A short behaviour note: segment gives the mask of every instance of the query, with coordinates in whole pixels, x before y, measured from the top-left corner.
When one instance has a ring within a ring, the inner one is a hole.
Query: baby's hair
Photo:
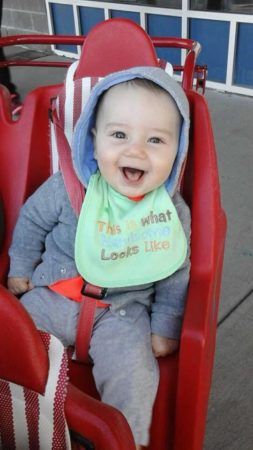
[[[127,80],[121,83],[118,83],[116,86],[120,85],[127,86],[140,87],[148,90],[152,90],[154,93],[161,94],[167,94],[168,98],[172,101],[178,114],[179,119],[180,121],[181,115],[179,109],[175,101],[168,91],[167,91],[159,85],[154,82],[151,80],[144,78],[135,78],[133,79]],[[99,98],[97,104],[95,108],[95,121],[101,104],[107,92],[109,92],[111,88],[115,87],[111,86],[108,90],[104,91]]]
[[[150,91],[152,91],[155,93],[163,93],[167,94],[170,99],[176,104],[174,100],[169,93],[169,92],[164,89],[158,84],[157,84],[153,81],[146,78],[133,78],[130,80],[124,81],[124,82],[120,84],[125,85],[136,87],[141,87]]]
[[[128,85],[133,86],[147,88],[145,89],[151,90],[155,92],[164,92],[168,94],[169,95],[167,91],[165,90],[160,86],[151,80],[144,78],[134,78],[121,83],[123,85]]]

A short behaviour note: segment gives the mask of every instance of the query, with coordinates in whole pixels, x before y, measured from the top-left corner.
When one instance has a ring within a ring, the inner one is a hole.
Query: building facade
[[[206,64],[208,68],[208,81],[207,86],[214,88],[236,93],[253,96],[253,0],[247,2],[243,0],[113,0],[109,2],[97,0],[4,0],[8,7],[4,6],[5,16],[7,19],[7,8],[12,9],[12,24],[14,32],[21,32],[20,28],[15,28],[15,23],[23,23],[14,19],[16,15],[12,5],[26,3],[26,25],[25,32],[49,32],[53,34],[87,34],[94,25],[107,18],[124,17],[131,19],[142,26],[151,36],[174,36],[198,40],[202,46],[202,50],[198,60],[198,64]],[[183,64],[184,56],[184,51],[167,49],[159,49],[158,53],[160,57],[164,58],[175,64]],[[64,47],[58,47],[53,49],[56,53],[78,57],[80,49],[74,46]],[[30,7],[30,17],[28,21],[29,9]]]
[[[41,33],[49,33],[47,14],[46,9],[46,5],[44,0],[2,0],[3,7],[2,22],[2,35],[7,35]]]

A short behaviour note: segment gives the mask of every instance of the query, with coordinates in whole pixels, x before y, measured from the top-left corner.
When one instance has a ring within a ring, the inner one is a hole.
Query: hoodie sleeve
[[[48,233],[52,230],[59,219],[60,209],[61,208],[59,199],[57,197],[59,190],[63,182],[60,173],[58,172],[47,180],[26,202],[21,209],[19,217],[14,231],[12,243],[9,251],[10,259],[10,268],[8,276],[19,277],[31,277],[35,268],[40,262],[45,246],[45,240]]]
[[[183,264],[174,274],[167,278],[155,283],[155,299],[152,304],[151,313],[151,327],[152,333],[168,338],[179,339],[182,325],[182,322],[189,279],[190,267],[190,228],[191,222],[190,215],[190,211],[179,193],[175,193],[173,200],[186,235],[188,246],[187,256]]]

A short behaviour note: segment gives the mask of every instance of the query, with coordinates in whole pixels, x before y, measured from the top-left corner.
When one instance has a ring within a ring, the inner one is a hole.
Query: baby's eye
[[[154,144],[158,144],[163,142],[161,138],[157,137],[151,137],[150,139],[149,137],[149,142],[150,142]]]
[[[112,136],[117,139],[124,139],[126,138],[126,134],[125,133],[120,131],[117,131],[113,133]]]

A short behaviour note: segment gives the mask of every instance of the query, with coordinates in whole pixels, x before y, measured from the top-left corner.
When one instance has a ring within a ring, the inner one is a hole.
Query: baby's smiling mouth
[[[126,180],[132,182],[136,182],[140,181],[143,176],[145,172],[145,171],[140,169],[129,167],[122,167],[121,170]]]

